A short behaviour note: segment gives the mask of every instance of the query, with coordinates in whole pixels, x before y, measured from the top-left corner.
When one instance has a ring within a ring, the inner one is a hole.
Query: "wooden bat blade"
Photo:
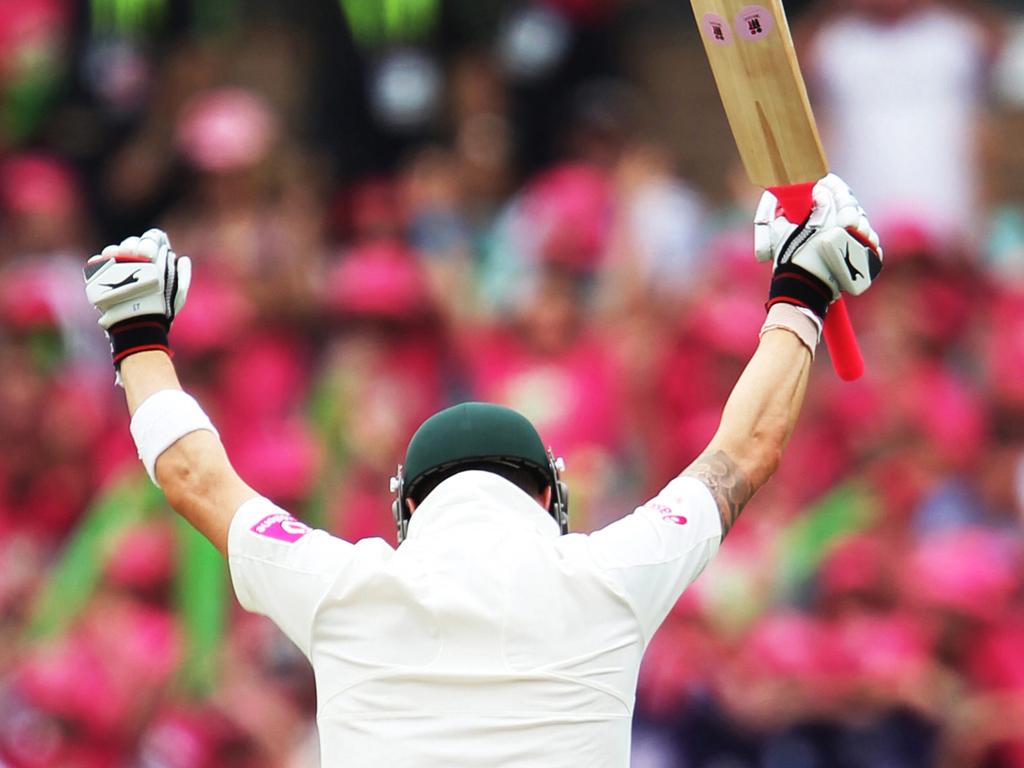
[[[735,140],[749,179],[758,186],[771,187],[816,181],[827,173],[828,167],[792,42],[787,20],[780,0],[759,0],[759,4],[752,6],[748,0],[691,0],[703,43]]]
[[[799,65],[781,0],[758,0],[758,5],[748,4],[751,0],[691,0],[701,36],[734,137],[749,179],[756,185],[773,189],[790,221],[802,221],[812,209],[812,184],[829,171]],[[864,372],[863,360],[841,297],[826,316],[825,336],[836,371],[845,380],[854,380]]]

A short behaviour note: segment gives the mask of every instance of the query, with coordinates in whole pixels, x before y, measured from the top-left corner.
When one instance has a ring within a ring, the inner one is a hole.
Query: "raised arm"
[[[240,478],[231,465],[219,437],[209,430],[197,430],[185,434],[160,453],[155,462],[155,478],[172,508],[205,536],[226,556],[228,528],[235,511],[246,501],[259,495]],[[129,409],[133,416],[145,401],[160,392],[182,390],[169,355],[162,351],[146,351],[123,359],[120,370]]]
[[[704,452],[682,474],[702,481],[717,500],[725,536],[750,498],[774,474],[801,410],[813,356],[828,306],[844,291],[857,295],[866,291],[883,266],[879,241],[847,185],[832,174],[815,185],[815,207],[808,221],[794,225],[779,214],[775,197],[766,192],[755,216],[755,244],[759,260],[773,259],[774,269],[768,304],[770,310],[756,352],[734,388],[726,404],[718,430]]]
[[[184,306],[192,271],[189,260],[175,256],[163,231],[150,229],[142,238],[130,238],[90,259],[85,268],[87,298],[101,311],[100,324],[109,335],[119,382],[123,384],[132,418],[132,433],[146,469],[165,494],[171,506],[226,555],[228,530],[232,517],[241,504],[257,495],[233,470],[215,429],[197,402],[183,392],[169,354],[167,335],[175,314]]]
[[[812,358],[808,349],[795,335],[785,330],[775,329],[764,334],[756,352],[735,386],[726,404],[718,430],[704,452],[684,471],[683,475],[697,478],[710,489],[718,504],[722,520],[723,534],[727,533],[748,501],[776,470],[784,448],[793,430],[803,402]]]

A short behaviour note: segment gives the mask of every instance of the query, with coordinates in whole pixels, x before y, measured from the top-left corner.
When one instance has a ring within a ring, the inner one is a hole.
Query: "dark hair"
[[[511,482],[532,497],[540,496],[550,485],[550,479],[538,468],[527,465],[487,460],[476,462],[464,462],[452,465],[426,475],[409,490],[407,496],[418,506],[440,483],[458,473],[469,470],[481,470],[496,474]]]

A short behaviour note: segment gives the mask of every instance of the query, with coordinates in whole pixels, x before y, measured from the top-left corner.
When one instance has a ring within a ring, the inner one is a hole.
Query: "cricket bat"
[[[749,181],[775,193],[789,221],[802,222],[811,211],[813,183],[828,173],[828,166],[797,59],[784,8],[779,0],[758,0],[755,6],[748,0],[691,0],[705,50]],[[848,382],[860,377],[864,369],[863,359],[842,298],[830,305],[823,333],[837,374]]]

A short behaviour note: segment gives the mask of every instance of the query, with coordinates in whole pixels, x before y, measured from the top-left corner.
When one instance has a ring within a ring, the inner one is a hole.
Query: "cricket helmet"
[[[568,532],[567,491],[559,476],[565,463],[546,448],[533,424],[521,414],[509,408],[489,403],[467,402],[445,409],[427,419],[414,434],[407,449],[405,461],[391,482],[391,490],[396,495],[393,508],[400,543],[405,537],[410,516],[406,501],[409,497],[422,502],[420,493],[433,481],[463,469],[485,469],[497,465],[535,471],[541,484],[552,488],[552,501],[549,511],[559,525],[563,534]]]

